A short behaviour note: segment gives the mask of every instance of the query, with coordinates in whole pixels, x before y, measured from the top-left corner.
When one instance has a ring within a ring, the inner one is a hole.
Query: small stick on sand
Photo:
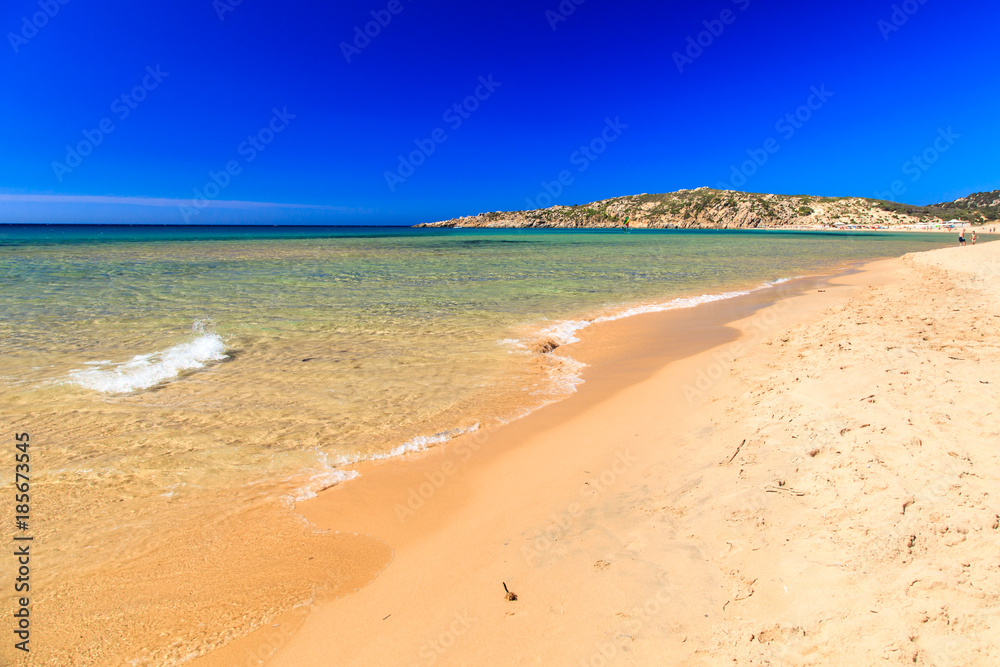
[[[746,439],[744,439],[737,449],[727,462],[727,463],[731,463],[734,459],[736,455],[740,452],[741,448],[745,445],[746,441]]]
[[[771,493],[783,492],[787,492],[800,497],[806,495],[806,492],[802,492],[791,488],[785,487],[775,487],[766,487],[764,491]]]

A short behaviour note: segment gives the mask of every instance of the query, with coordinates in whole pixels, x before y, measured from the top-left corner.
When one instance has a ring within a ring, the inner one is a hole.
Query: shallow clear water
[[[327,473],[339,463],[426,444],[426,435],[490,424],[567,392],[574,369],[529,350],[547,328],[557,340],[560,321],[612,314],[634,304],[656,305],[678,297],[719,294],[865,259],[942,246],[952,239],[938,234],[867,234],[776,232],[497,230],[417,230],[401,228],[102,228],[82,227],[0,227],[0,394],[7,417],[49,431],[47,471],[75,481],[110,479],[122,495],[165,493]]]

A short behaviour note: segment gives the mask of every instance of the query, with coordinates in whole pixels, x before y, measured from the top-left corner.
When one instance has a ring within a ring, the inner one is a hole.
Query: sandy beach
[[[0,520],[8,547],[0,562],[0,667],[285,667],[861,665],[1000,666],[1000,191],[996,34],[1000,4],[891,0],[883,5],[722,3],[465,3],[450,8],[405,0],[272,5],[231,0],[129,6],[129,11],[83,11],[68,0],[31,0],[8,11],[9,87],[0,210],[0,422],[6,430]]]
[[[589,364],[577,394],[496,430],[464,436],[420,455],[359,466],[361,476],[296,507],[318,528],[372,536],[392,549],[392,563],[360,591],[289,613],[253,634],[195,661],[194,665],[463,664],[995,664],[1000,650],[999,596],[1000,508],[996,505],[1000,307],[994,282],[1000,277],[1000,244],[980,244],[876,262],[832,279],[804,279],[729,301],[688,310],[644,315],[591,327],[581,342],[557,350]]]

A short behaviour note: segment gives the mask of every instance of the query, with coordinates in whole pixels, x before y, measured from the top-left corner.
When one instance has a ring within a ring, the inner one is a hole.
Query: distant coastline
[[[838,229],[878,229],[931,231],[951,226],[988,225],[1000,219],[1000,191],[973,194],[955,201],[925,206],[917,206],[881,200],[856,197],[828,197],[748,193],[703,187],[661,194],[640,194],[613,198],[582,205],[566,206],[556,205],[548,208],[522,211],[490,212],[431,223],[421,223],[414,227],[448,228],[620,228],[627,217],[633,229]]]

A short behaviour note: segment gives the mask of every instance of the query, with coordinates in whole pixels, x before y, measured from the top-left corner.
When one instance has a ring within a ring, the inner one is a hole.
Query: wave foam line
[[[358,477],[359,473],[352,470],[346,470],[328,469],[312,475],[305,483],[285,498],[292,503],[302,502],[314,498],[321,492],[335,485]]]
[[[87,389],[109,394],[128,393],[149,388],[179,375],[184,372],[201,369],[209,363],[226,359],[224,342],[218,334],[206,333],[188,342],[179,344],[163,351],[137,356],[126,362],[115,364],[108,362],[87,362],[92,368],[71,371],[69,382]]]
[[[363,461],[380,460],[398,457],[405,454],[423,451],[436,445],[444,443],[460,436],[478,431],[482,426],[477,422],[471,426],[452,429],[444,431],[431,435],[423,435],[417,436],[399,445],[387,452],[354,456],[342,456],[331,465],[340,466],[349,466]]]
[[[341,457],[334,463],[328,463],[325,454],[322,461],[329,469],[314,476],[287,499],[293,502],[299,502],[315,497],[317,493],[336,484],[356,478],[360,474],[352,470],[341,470],[337,468],[353,465],[365,460],[382,460],[420,451],[442,444],[462,435],[478,431],[481,427],[478,422],[470,427],[452,429],[428,436],[417,436],[387,452],[365,456]],[[546,354],[559,346],[578,341],[574,333],[594,323],[617,320],[639,314],[694,307],[702,304],[746,295],[793,279],[785,278],[765,283],[759,287],[749,290],[677,298],[667,302],[632,307],[616,313],[587,320],[562,320],[539,332],[545,344],[533,346],[535,350]],[[582,381],[581,374],[586,365],[567,356],[561,356],[557,365],[549,370],[550,380],[565,393],[573,393]],[[561,399],[555,398],[533,408],[528,408],[518,414],[500,422],[506,424],[526,416],[545,406]],[[503,339],[499,343],[528,349],[530,345],[525,340]]]
[[[707,303],[724,300],[747,295],[751,293],[793,280],[795,278],[783,278],[767,282],[755,288],[714,294],[706,294],[689,297],[680,297],[664,302],[634,306],[611,314],[584,320],[561,320],[538,332],[544,343],[532,345],[526,340],[501,340],[502,344],[514,344],[523,349],[534,347],[537,351],[548,352],[556,347],[580,341],[576,336],[579,331],[595,323],[613,321],[641,314],[690,308]],[[545,345],[549,341],[553,345]]]
[[[553,387],[564,394],[574,393],[582,382],[582,371],[587,365],[564,355],[558,357],[548,354],[558,347],[580,341],[576,335],[579,331],[595,323],[613,321],[641,314],[696,307],[703,304],[742,296],[792,280],[795,278],[782,278],[766,282],[756,288],[713,294],[706,294],[690,297],[680,297],[664,302],[628,307],[610,314],[583,320],[566,320],[558,321],[541,330],[531,339],[505,339],[498,341],[500,344],[543,355],[547,358],[560,361],[547,370]],[[554,399],[543,404],[547,405],[560,399]]]
[[[404,454],[422,451],[439,444],[446,442],[459,436],[474,432],[480,429],[480,423],[468,427],[452,429],[428,436],[417,436],[384,454],[379,454],[369,457],[373,459],[382,459],[393,458]]]
[[[422,451],[462,435],[474,432],[480,429],[479,422],[469,427],[452,429],[428,436],[417,436],[387,452],[364,456],[340,457],[335,462],[330,462],[326,453],[319,454],[324,469],[310,477],[292,493],[285,496],[285,500],[294,504],[316,497],[320,492],[338,484],[357,478],[359,473],[353,470],[342,470],[341,468],[356,464],[362,461],[381,460],[397,457],[409,453]]]

